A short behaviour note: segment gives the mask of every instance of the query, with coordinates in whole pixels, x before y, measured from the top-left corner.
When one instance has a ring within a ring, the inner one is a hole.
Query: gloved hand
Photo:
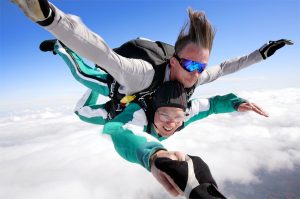
[[[180,189],[188,199],[227,199],[217,190],[217,185],[212,176],[208,166],[200,157],[187,155],[185,161],[171,160],[170,158],[160,157],[155,159],[155,166],[160,170],[166,173],[174,182]]]
[[[279,39],[281,40],[274,41],[270,41],[262,46],[259,50],[263,58],[264,59],[265,59],[271,56],[275,53],[275,51],[281,48],[286,45],[292,45],[294,44],[293,41],[285,39]]]
[[[54,14],[51,9],[48,1],[46,0],[10,0],[14,3],[18,5],[20,9],[24,12],[24,14],[28,17],[33,21],[38,23],[43,26],[50,25],[52,22],[54,18]]]
[[[54,50],[55,43],[57,42],[57,39],[54,39],[50,40],[46,40],[42,42],[41,43],[39,47],[41,51],[46,52],[50,51],[55,55],[57,54]]]

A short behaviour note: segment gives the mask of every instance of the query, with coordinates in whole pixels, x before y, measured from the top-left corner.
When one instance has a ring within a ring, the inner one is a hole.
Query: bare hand
[[[264,110],[254,103],[249,102],[245,102],[245,103],[240,104],[237,110],[239,112],[253,111],[260,115],[267,117],[269,117],[268,113],[264,111]]]
[[[151,162],[151,172],[152,174],[158,181],[172,196],[176,196],[183,195],[183,193],[179,187],[178,187],[170,176],[158,169],[157,168],[154,163],[155,159],[159,157],[165,157],[169,158],[173,160],[185,161],[186,154],[185,154],[181,152],[176,152],[164,151],[163,150],[156,152],[156,153],[152,159]]]

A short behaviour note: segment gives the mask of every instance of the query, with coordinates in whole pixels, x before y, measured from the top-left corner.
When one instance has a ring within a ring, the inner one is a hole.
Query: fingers
[[[170,185],[171,185],[169,193],[173,192],[171,193],[175,194],[177,194],[173,196],[183,195],[184,194],[183,192],[174,181],[170,176],[163,172],[162,172],[165,177]]]
[[[287,45],[293,45],[294,43],[292,40],[282,39],[281,39],[276,42],[283,42]]]
[[[170,164],[172,164],[174,168],[175,167],[181,162],[185,161],[187,155],[185,153],[178,151],[166,151],[163,150],[156,152],[155,156],[152,160],[152,162],[151,171],[154,176],[163,186],[170,194],[174,196],[183,195],[183,191],[181,189],[176,183],[173,178],[168,175],[168,174],[164,172],[169,169]],[[159,162],[155,160],[160,159]]]
[[[253,111],[263,116],[268,117],[269,117],[268,113],[265,111],[260,107],[254,103],[250,103]]]
[[[186,154],[182,152],[178,151],[175,151],[174,154],[177,158],[177,160],[181,161],[185,161],[186,159]]]
[[[178,151],[171,151],[159,150],[161,151],[157,151],[155,154],[155,155],[154,159],[159,157],[163,157],[168,158],[172,160],[185,161],[186,154],[182,152]]]
[[[170,151],[160,150],[156,152],[154,158],[153,156],[153,160],[154,160],[159,157],[163,157],[168,158],[172,160],[178,160],[182,161],[182,158],[184,161],[185,154],[181,152],[179,152],[175,151],[177,152]]]
[[[152,174],[157,180],[166,190],[169,193],[173,196],[178,196],[183,194],[181,190],[180,189],[168,175],[160,170],[153,164],[151,167],[151,172]]]
[[[248,103],[244,103],[242,104],[238,107],[238,111],[242,112],[247,111],[253,111],[260,115],[267,117],[269,117],[268,113],[265,111],[260,107],[254,103],[246,102]]]
[[[182,192],[174,182],[168,175],[163,172],[160,172],[160,180],[158,180],[169,193],[173,196],[177,196],[182,195]]]

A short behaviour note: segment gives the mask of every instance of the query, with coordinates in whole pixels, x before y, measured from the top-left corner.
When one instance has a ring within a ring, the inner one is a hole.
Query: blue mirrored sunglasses
[[[189,72],[193,72],[193,71],[197,70],[199,74],[203,72],[203,71],[206,67],[206,64],[204,63],[199,62],[187,59],[181,58],[176,54],[174,54],[174,56],[178,61],[183,68],[184,69]]]

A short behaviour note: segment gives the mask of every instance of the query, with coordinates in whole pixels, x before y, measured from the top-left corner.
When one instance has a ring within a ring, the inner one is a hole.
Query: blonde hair
[[[188,10],[189,18],[189,22],[186,23],[182,28],[175,44],[175,50],[176,54],[180,53],[180,52],[185,46],[191,42],[199,46],[200,47],[208,49],[211,53],[213,42],[216,30],[208,20],[206,17],[205,13],[201,11],[200,12],[194,11],[190,7]]]

